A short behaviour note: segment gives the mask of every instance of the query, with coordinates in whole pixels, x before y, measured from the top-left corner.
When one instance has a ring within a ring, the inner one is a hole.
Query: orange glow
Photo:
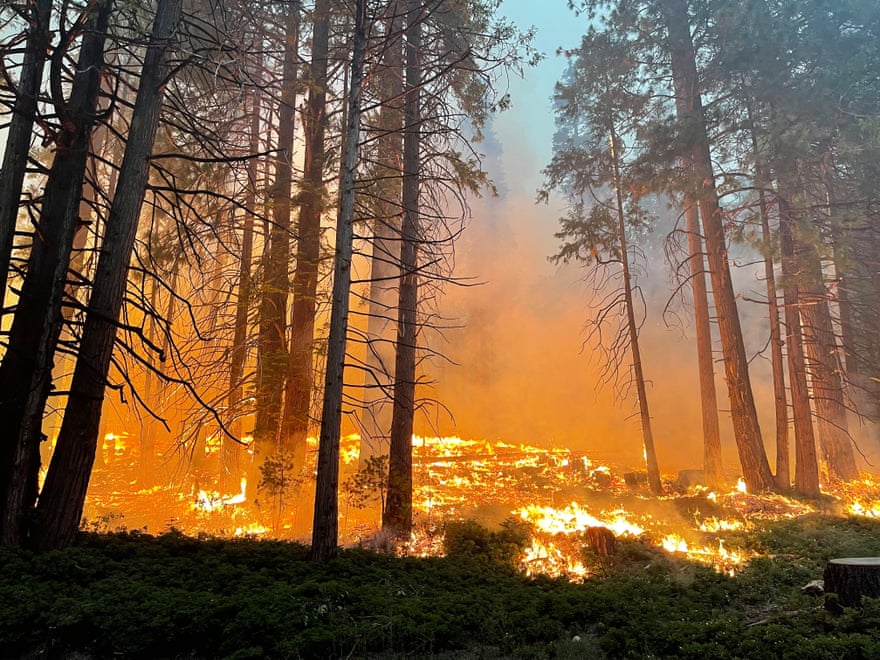
[[[584,579],[591,572],[584,559],[589,528],[607,528],[616,538],[646,544],[732,574],[752,557],[724,535],[747,530],[755,520],[792,518],[817,511],[812,504],[780,495],[748,493],[742,478],[730,492],[710,491],[698,485],[679,495],[651,496],[645,488],[627,486],[619,471],[563,448],[545,449],[529,445],[456,437],[442,438],[413,436],[415,530],[409,543],[397,548],[399,555],[436,556],[443,552],[443,521],[470,517],[491,526],[509,517],[527,524],[532,536],[517,565],[525,573]],[[269,536],[307,541],[317,441],[309,438],[306,465],[283,500],[274,499],[250,484],[244,474],[237,478],[239,489],[222,490],[204,475],[219,466],[220,449],[206,451],[205,465],[178,472],[167,469],[168,483],[137,488],[137,442],[127,441],[127,434],[108,433],[104,441],[105,453],[116,458],[96,470],[85,511],[89,520],[158,532],[171,526],[193,536],[200,533],[224,536]],[[880,517],[880,482],[869,478],[848,484],[829,484],[825,489],[849,515]],[[379,525],[377,498],[369,508],[353,509],[340,497],[341,543],[383,546],[376,533]],[[340,484],[358,469],[360,437],[352,434],[340,439]],[[243,450],[241,462],[249,462],[252,453]],[[204,446],[213,447],[209,435]]]

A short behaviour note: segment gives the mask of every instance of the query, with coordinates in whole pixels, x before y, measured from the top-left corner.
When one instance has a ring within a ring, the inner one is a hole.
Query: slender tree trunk
[[[677,110],[680,122],[687,123],[693,143],[692,156],[694,180],[700,185],[697,194],[704,231],[706,247],[721,341],[735,438],[745,481],[750,490],[757,492],[774,487],[773,477],[764,448],[748,371],[748,364],[730,271],[723,225],[723,213],[718,203],[705,120],[699,88],[694,48],[691,37],[687,0],[661,0],[660,4],[667,30]]]
[[[22,540],[24,518],[36,499],[42,417],[49,394],[55,349],[62,326],[61,306],[66,283],[89,149],[89,140],[94,120],[103,59],[103,49],[111,8],[111,2],[103,2],[90,19],[82,42],[77,69],[67,104],[59,97],[56,102],[63,110],[62,130],[57,139],[55,157],[45,186],[43,204],[17,309],[10,333],[8,348],[0,369],[0,427],[12,430],[3,438],[0,465],[0,493],[4,499],[0,530],[0,543],[13,546]]]
[[[663,490],[658,461],[655,449],[645,381],[639,345],[639,332],[633,302],[633,289],[629,262],[623,194],[621,188],[618,149],[619,141],[614,127],[610,126],[610,146],[614,180],[618,226],[618,237],[620,242],[622,271],[624,283],[624,293],[627,317],[627,327],[634,379],[636,384],[648,480],[652,492],[656,495],[662,494]]]
[[[780,220],[779,225],[780,245],[782,256],[783,290],[785,310],[786,337],[795,437],[795,489],[802,494],[815,497],[820,494],[818,465],[809,399],[800,315],[799,276],[793,236],[793,216],[787,197],[780,189],[779,210]]]
[[[762,238],[765,248],[764,260],[767,291],[771,350],[771,366],[773,377],[776,428],[776,467],[775,480],[777,488],[786,492],[791,486],[790,452],[788,426],[788,410],[784,371],[784,363],[782,331],[780,323],[778,297],[773,259],[770,249],[772,239],[765,193],[763,189],[759,190],[762,231]]]
[[[789,490],[791,483],[788,406],[784,372],[785,368],[782,333],[779,311],[779,298],[777,289],[774,262],[771,247],[773,243],[769,220],[769,211],[765,189],[769,186],[770,179],[761,155],[751,107],[748,107],[749,121],[752,126],[751,135],[752,152],[756,162],[756,183],[758,190],[766,284],[767,288],[771,359],[771,368],[773,380],[775,420],[776,424],[776,472],[774,476],[776,487],[783,492]]]
[[[231,413],[230,426],[232,432],[240,441],[242,434],[240,418],[244,387],[243,382],[247,355],[250,303],[253,287],[251,270],[253,257],[254,229],[254,214],[256,205],[257,173],[257,160],[253,157],[247,162],[247,186],[245,191],[243,223],[242,227],[235,323],[231,350],[228,409]],[[237,476],[241,470],[240,462],[241,450],[239,443],[224,437],[223,446],[223,472],[226,477]],[[253,91],[249,143],[249,151],[252,155],[258,152],[260,141],[260,119],[261,103],[259,91],[255,87]]]
[[[398,39],[403,23],[398,2],[390,2],[387,33],[393,41],[385,48],[379,81],[383,103],[378,120],[377,163],[374,174],[376,180],[374,193],[376,197],[373,230],[367,325],[362,432],[360,458],[362,465],[371,455],[388,455],[391,415],[391,395],[393,379],[395,320],[392,315],[396,309],[397,277],[399,273],[401,216],[401,173],[399,160],[402,148],[403,112],[400,101],[403,96],[403,74],[402,39]]]
[[[2,318],[7,279],[10,267],[22,188],[27,166],[34,120],[37,112],[39,91],[48,50],[49,22],[52,0],[36,0],[28,3],[29,23],[22,66],[12,116],[6,136],[6,144],[0,176],[0,318]]]
[[[311,555],[314,561],[326,561],[336,555],[338,548],[338,507],[339,455],[347,332],[350,297],[354,225],[354,211],[361,112],[361,92],[366,44],[366,0],[357,0],[347,119],[344,140],[339,212],[337,218],[331,317],[319,446]]]
[[[39,502],[32,542],[37,549],[62,548],[72,543],[78,528],[95,454],[103,397],[127,280],[128,268],[132,253],[149,172],[149,159],[158,125],[164,90],[167,56],[180,15],[182,0],[159,0],[151,36],[144,63],[116,193],[113,200],[101,249],[67,408]]]
[[[316,0],[314,10],[311,56],[308,84],[309,92],[303,120],[304,136],[304,171],[299,198],[300,205],[297,226],[296,268],[293,280],[293,300],[290,355],[288,366],[283,427],[284,444],[292,449],[297,464],[301,465],[304,461],[306,439],[308,432],[313,383],[314,341],[318,273],[320,256],[321,217],[324,207],[325,132],[327,127],[326,96],[328,77],[329,26],[331,7],[330,0]]]
[[[273,221],[269,235],[269,248],[264,261],[264,279],[260,310],[259,345],[259,369],[257,391],[257,410],[254,436],[257,451],[271,455],[280,450],[282,402],[289,358],[286,343],[286,319],[289,284],[290,230],[295,99],[297,86],[296,71],[297,43],[299,26],[298,11],[292,3],[288,8],[282,90],[279,108],[278,148],[274,161],[275,179],[272,195]]]
[[[713,488],[719,486],[723,482],[722,452],[715,380],[709,307],[702,234],[697,203],[689,194],[685,196],[685,210],[688,238],[691,285],[694,298],[694,308],[701,404],[704,454],[704,478],[708,487]]]
[[[420,89],[421,81],[420,55],[421,43],[421,3],[409,0],[406,19],[406,56],[404,118],[403,171],[401,247],[397,335],[392,420],[390,435],[389,471],[388,487],[382,521],[382,529],[396,538],[409,539],[412,527],[412,438],[415,403],[416,369],[416,353],[418,337],[418,249],[420,236],[419,175],[421,135]]]

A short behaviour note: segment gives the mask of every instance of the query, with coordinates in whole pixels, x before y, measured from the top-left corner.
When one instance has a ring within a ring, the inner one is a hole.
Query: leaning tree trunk
[[[39,502],[32,540],[34,547],[42,550],[65,547],[73,541],[79,524],[96,450],[103,397],[128,275],[128,268],[132,253],[149,172],[149,159],[158,125],[166,75],[166,62],[180,14],[182,0],[160,0],[145,59],[119,178],[100,251],[92,294],[89,301],[80,349],[64,418]]]
[[[838,359],[839,351],[829,308],[828,298],[823,279],[821,262],[815,248],[798,240],[806,281],[801,310],[806,351],[817,421],[819,445],[830,476],[845,481],[857,479],[859,475],[849,431],[847,413],[842,380],[840,375],[842,366]]]
[[[398,9],[400,2],[390,2],[387,32],[394,41],[386,47],[381,68],[377,74],[382,96],[382,107],[378,118],[377,159],[372,186],[376,198],[373,228],[367,324],[362,429],[360,452],[361,465],[365,465],[368,458],[388,454],[393,380],[395,311],[397,300],[397,278],[400,256],[401,208],[401,173],[399,160],[402,146],[403,111],[400,100],[404,95],[402,68],[403,64],[402,39],[397,39],[402,27],[402,14]]]
[[[649,487],[654,494],[660,495],[663,491],[658,461],[655,448],[639,342],[639,332],[633,302],[633,289],[629,262],[623,194],[621,186],[618,149],[619,141],[614,126],[610,126],[610,147],[613,172],[613,184],[615,189],[618,239],[620,243],[622,272],[627,320],[627,330],[632,361],[633,375],[636,386],[643,439],[643,443]]]
[[[339,455],[344,377],[351,282],[351,267],[353,248],[354,218],[361,107],[361,92],[366,43],[366,0],[357,0],[346,130],[344,140],[339,212],[337,218],[332,303],[317,468],[311,556],[314,561],[327,561],[336,555],[338,548],[338,507]]]
[[[802,330],[801,325],[797,262],[794,250],[792,211],[786,198],[781,193],[779,201],[779,231],[782,262],[783,292],[788,363],[795,437],[795,489],[802,494],[815,497],[820,494],[818,466],[807,382]]]
[[[694,47],[691,39],[687,0],[663,0],[660,4],[667,30],[677,113],[680,121],[687,123],[693,143],[691,153],[694,179],[700,187],[696,192],[703,224],[707,254],[723,352],[734,433],[745,482],[751,491],[767,490],[775,485],[764,447],[748,370],[748,364],[727,254],[723,223],[723,212],[719,205],[710,153],[710,147],[699,87]]]
[[[0,544],[17,545],[22,539],[24,519],[37,496],[42,418],[50,390],[54,355],[62,324],[61,310],[89,150],[89,140],[95,119],[104,45],[111,8],[110,1],[103,3],[88,22],[68,103],[59,97],[54,99],[62,119],[62,129],[56,141],[56,154],[45,185],[42,207],[5,355],[0,370],[0,427],[9,431],[3,436],[0,460],[0,494],[4,506],[0,520]]]
[[[33,127],[38,105],[38,97],[48,50],[49,24],[52,0],[37,0],[28,4],[29,25],[15,102],[6,136],[6,144],[0,176],[0,317],[2,319],[7,280],[10,268],[21,193],[27,166]]]
[[[286,40],[283,69],[282,93],[279,104],[278,142],[274,165],[275,179],[272,195],[273,220],[268,240],[268,251],[264,251],[263,288],[261,294],[259,332],[259,370],[257,382],[257,405],[254,435],[255,450],[264,456],[275,454],[280,448],[282,409],[288,358],[286,339],[286,325],[289,282],[290,232],[294,122],[297,83],[296,74],[296,55],[299,25],[297,8],[292,4],[288,6],[285,36]]]
[[[398,313],[392,418],[390,435],[389,478],[382,523],[383,530],[396,538],[409,539],[412,527],[412,438],[415,403],[418,294],[418,247],[420,235],[419,194],[419,175],[421,132],[420,94],[421,4],[411,0],[407,8],[404,116],[403,171],[401,246]]]
[[[313,383],[314,355],[314,337],[320,253],[321,217],[324,207],[325,135],[328,124],[326,102],[328,78],[329,29],[331,8],[329,0],[316,0],[313,12],[311,59],[307,82],[309,92],[303,119],[304,145],[304,172],[298,197],[300,206],[297,227],[296,268],[293,279],[293,299],[291,319],[290,347],[282,431],[283,443],[292,450],[298,466],[304,462],[306,438],[308,434]]]
[[[721,485],[723,478],[721,441],[713,358],[708,295],[706,283],[705,262],[702,234],[697,203],[689,194],[685,196],[685,212],[688,237],[691,286],[693,291],[699,377],[701,400],[704,458],[703,465],[705,485],[711,488]]]

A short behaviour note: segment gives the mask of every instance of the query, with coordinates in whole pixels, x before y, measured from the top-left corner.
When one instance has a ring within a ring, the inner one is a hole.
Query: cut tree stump
[[[880,557],[858,557],[854,558],[838,558],[829,560],[826,566],[824,574],[824,589],[826,593],[832,593],[837,595],[837,602],[843,606],[859,606],[862,596],[878,598],[880,594]]]

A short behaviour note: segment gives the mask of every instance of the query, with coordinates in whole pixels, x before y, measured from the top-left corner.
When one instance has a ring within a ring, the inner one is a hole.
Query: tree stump
[[[855,558],[839,558],[829,560],[824,571],[824,588],[826,593],[832,593],[837,595],[837,602],[843,606],[859,606],[862,596],[878,598],[880,594],[880,557],[857,557]]]
[[[593,549],[596,554],[601,557],[608,557],[616,554],[616,539],[613,533],[609,529],[599,526],[592,526],[587,528],[585,533],[588,546]]]

